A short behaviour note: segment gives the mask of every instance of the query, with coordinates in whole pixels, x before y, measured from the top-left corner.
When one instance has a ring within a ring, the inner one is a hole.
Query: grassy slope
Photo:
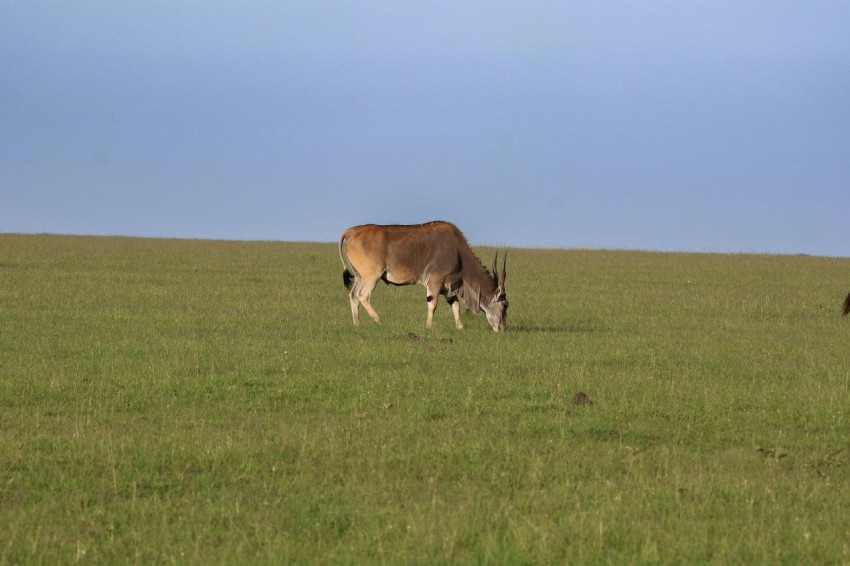
[[[510,250],[508,267],[509,333],[496,336],[481,318],[465,314],[467,329],[457,333],[445,302],[439,306],[434,331],[426,334],[424,289],[378,287],[373,300],[385,323],[353,329],[334,245],[0,235],[0,525],[0,562],[138,561],[217,562],[533,562],[850,561],[850,321],[838,317],[838,305],[850,287],[850,260],[806,257],[667,254],[568,250]],[[574,407],[569,400],[581,390],[596,402],[590,407]]]

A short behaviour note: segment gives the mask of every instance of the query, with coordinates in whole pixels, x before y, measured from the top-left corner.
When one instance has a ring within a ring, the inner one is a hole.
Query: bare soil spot
[[[412,332],[406,333],[406,338],[412,341],[426,341],[439,342],[449,344],[453,344],[454,342],[452,338],[439,339],[431,337],[418,335]]]
[[[588,396],[588,395],[582,392],[579,392],[574,395],[572,399],[571,404],[575,406],[592,406],[593,402]]]

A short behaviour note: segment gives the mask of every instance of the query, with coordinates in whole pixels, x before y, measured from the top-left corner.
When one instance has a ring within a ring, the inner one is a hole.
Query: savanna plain
[[[850,320],[840,317],[839,305],[850,289],[850,259],[795,256],[654,253],[633,251],[508,249],[508,332],[495,334],[482,317],[464,313],[465,330],[457,331],[445,301],[438,308],[433,330],[427,332],[424,288],[378,286],[372,300],[384,322],[353,327],[336,244],[209,241],[3,234],[0,241],[0,563],[283,563],[492,564],[605,563],[850,563]],[[486,263],[495,249],[472,246]],[[581,391],[593,404],[572,404]]]

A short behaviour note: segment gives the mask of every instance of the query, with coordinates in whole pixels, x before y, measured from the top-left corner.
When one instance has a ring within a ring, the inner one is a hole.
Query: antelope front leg
[[[426,298],[428,313],[426,325],[426,328],[430,329],[432,328],[434,313],[437,307],[440,289],[439,285],[435,285],[430,282],[425,285],[427,294]]]
[[[457,297],[447,297],[447,300],[451,306],[454,316],[457,330],[461,330],[464,328],[461,319],[460,307],[460,303],[457,299]]]
[[[437,296],[433,295],[429,293],[426,298],[427,304],[427,314],[426,329],[431,329],[432,328],[434,313],[436,309],[437,303]]]

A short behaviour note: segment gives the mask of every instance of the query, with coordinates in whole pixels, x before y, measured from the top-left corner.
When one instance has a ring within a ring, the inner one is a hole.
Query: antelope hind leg
[[[357,290],[357,297],[364,308],[377,325],[382,323],[378,314],[372,306],[370,302],[371,293],[374,289],[377,282],[377,279],[370,282],[362,282],[362,283]]]
[[[356,283],[349,294],[351,310],[354,325],[359,327],[360,323],[360,317],[359,308],[360,302],[358,298],[356,293],[357,289]]]

